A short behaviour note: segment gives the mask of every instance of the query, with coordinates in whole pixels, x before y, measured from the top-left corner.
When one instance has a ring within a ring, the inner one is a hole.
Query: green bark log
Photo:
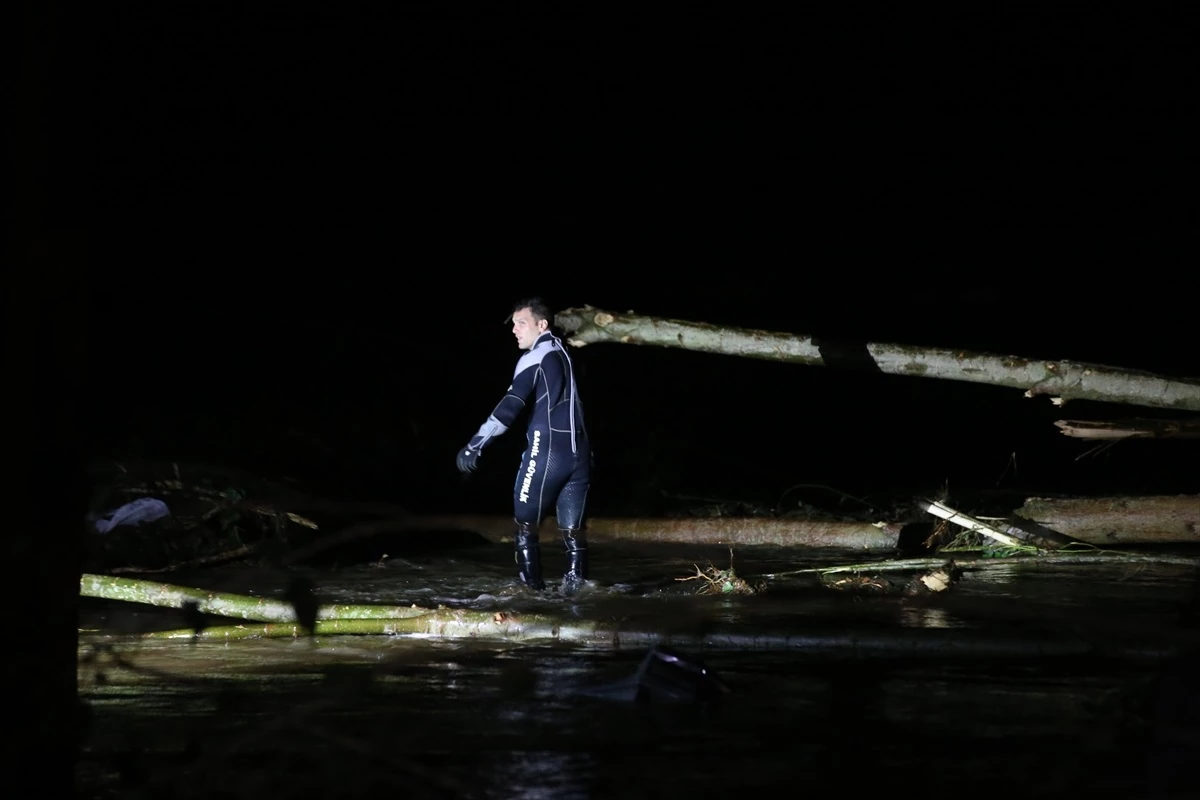
[[[562,639],[573,641],[586,641],[596,637],[606,639],[613,635],[610,630],[596,622],[573,620],[567,623],[554,616],[454,609],[402,609],[408,616],[381,616],[352,619],[325,619],[318,621],[314,630],[314,635],[416,635],[444,639],[470,638],[475,639],[522,640]],[[223,626],[204,629],[198,633],[190,629],[147,633],[146,638],[216,640],[234,639],[299,637],[307,634],[301,625],[279,624]]]
[[[549,641],[616,648],[638,648],[661,644],[695,650],[780,651],[802,652],[807,655],[846,658],[972,658],[1095,657],[1140,660],[1160,660],[1176,654],[1169,646],[1092,642],[1080,637],[1011,633],[995,634],[982,631],[908,628],[891,631],[830,632],[761,632],[713,631],[691,635],[646,628],[624,629],[617,623],[573,620],[569,622],[541,615],[518,615],[443,609],[408,619],[384,620],[331,620],[317,623],[315,635],[407,635],[425,638],[485,640],[528,643]],[[147,633],[143,638],[212,641],[305,636],[299,625],[270,624],[216,627],[201,631],[183,630]]]
[[[655,629],[652,621],[616,622],[508,612],[361,606],[325,606],[312,634],[316,636],[365,635],[404,635],[424,638],[535,642],[548,641],[619,648],[664,644],[699,649],[798,651],[813,655],[860,658],[895,657],[972,658],[1076,656],[1084,655],[1140,659],[1161,659],[1175,653],[1170,647],[1093,642],[1077,636],[1061,637],[942,629],[845,632],[748,632],[712,630],[695,634]],[[85,575],[83,582],[92,596],[169,606],[206,599],[208,611],[290,615],[293,619],[192,629],[150,632],[142,638],[197,641],[222,641],[262,638],[297,638],[308,634],[284,604],[259,598],[205,593],[196,590],[127,579]],[[356,618],[329,618],[335,610],[360,615]]]
[[[200,613],[271,623],[292,623],[298,620],[291,602],[269,598],[217,592],[151,581],[83,573],[80,582],[80,596],[139,603],[162,607],[181,608],[185,602],[195,602]],[[331,604],[318,607],[317,620],[386,620],[418,616],[429,613],[429,609],[411,607],[364,605]]]

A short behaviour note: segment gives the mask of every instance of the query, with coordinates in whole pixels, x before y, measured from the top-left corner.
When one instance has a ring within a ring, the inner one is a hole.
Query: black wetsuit
[[[505,432],[531,402],[526,443],[514,487],[514,517],[518,523],[530,523],[537,529],[547,511],[554,506],[558,528],[579,529],[583,527],[587,494],[590,486],[591,451],[572,363],[563,343],[552,332],[544,332],[517,362],[512,383],[504,396],[468,444],[473,449],[482,449],[495,437]]]

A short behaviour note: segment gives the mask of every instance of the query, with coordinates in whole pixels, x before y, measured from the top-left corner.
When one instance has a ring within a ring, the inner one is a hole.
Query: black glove
[[[479,449],[473,449],[468,445],[459,451],[456,458],[456,464],[459,471],[465,474],[477,470],[477,460],[481,452]]]

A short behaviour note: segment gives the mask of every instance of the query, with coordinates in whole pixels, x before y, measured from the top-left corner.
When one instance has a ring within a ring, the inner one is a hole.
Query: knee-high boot
[[[515,556],[520,582],[531,589],[539,591],[544,588],[542,575],[540,547],[537,528],[533,523],[514,521],[517,523],[514,538]]]
[[[567,558],[567,568],[563,577],[562,590],[565,595],[574,595],[588,578],[588,548],[585,530],[578,528],[560,528]]]

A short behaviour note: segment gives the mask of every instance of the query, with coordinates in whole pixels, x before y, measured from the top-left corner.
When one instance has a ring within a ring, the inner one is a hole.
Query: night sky
[[[706,3],[657,5],[659,12],[488,10],[442,3],[234,4],[135,2],[95,10],[84,75],[97,113],[86,121],[92,296],[90,315],[95,456],[225,464],[293,477],[340,496],[387,500],[416,510],[506,513],[523,435],[513,431],[484,454],[481,472],[464,483],[453,458],[505,391],[518,353],[504,318],[515,298],[540,293],[558,308],[578,305],[854,340],[939,345],[1195,375],[1195,196],[1185,166],[1195,144],[1191,39],[1169,5],[1017,3],[1008,11],[803,4],[757,16]],[[773,504],[788,486],[817,483],[851,493],[933,493],[945,485],[1026,492],[1198,491],[1197,446],[1187,442],[1127,442],[1089,456],[1090,443],[1061,436],[1052,420],[1164,415],[1152,409],[1080,403],[1065,410],[1002,388],[609,344],[576,351],[598,465],[589,506],[593,514],[656,513],[681,495]]]

